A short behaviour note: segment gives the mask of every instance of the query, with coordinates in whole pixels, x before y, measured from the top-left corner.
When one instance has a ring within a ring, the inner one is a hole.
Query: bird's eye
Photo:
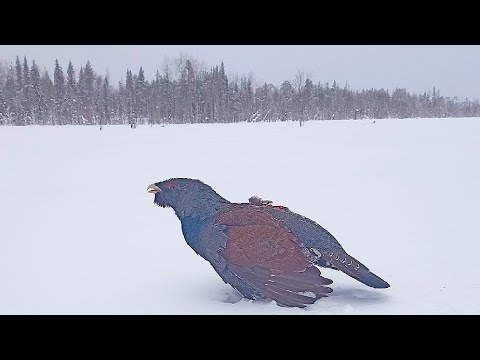
[[[180,186],[178,184],[174,183],[168,183],[164,185],[166,186],[165,187],[172,190],[175,189],[180,189]]]

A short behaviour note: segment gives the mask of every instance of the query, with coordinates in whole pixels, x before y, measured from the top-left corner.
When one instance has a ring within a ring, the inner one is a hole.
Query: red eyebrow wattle
[[[178,189],[181,187],[178,184],[174,183],[168,183],[164,186],[167,187],[169,189]]]

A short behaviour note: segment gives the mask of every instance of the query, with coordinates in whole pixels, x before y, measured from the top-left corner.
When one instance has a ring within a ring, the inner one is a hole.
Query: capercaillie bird
[[[339,270],[368,286],[375,288],[389,288],[389,284],[373,273],[363,264],[348,254],[334,237],[317,223],[282,206],[274,206],[269,202],[253,196],[248,203],[232,203],[219,195],[208,185],[198,180],[183,178],[174,178],[149,185],[146,191],[155,194],[154,203],[162,207],[172,207],[179,219],[184,237],[188,245],[199,255],[209,262],[225,283],[229,284],[248,299],[274,299],[278,305],[303,308],[330,293],[332,281],[322,276],[318,266]]]

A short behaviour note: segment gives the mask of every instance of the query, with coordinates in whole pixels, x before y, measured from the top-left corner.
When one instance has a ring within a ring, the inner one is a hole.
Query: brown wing
[[[326,296],[332,290],[326,286],[333,282],[321,276],[320,271],[310,262],[293,234],[277,220],[270,215],[253,206],[235,206],[220,216],[220,223],[226,225],[227,239],[226,249],[223,253],[230,269],[239,277],[266,297],[274,300],[281,305],[300,307],[314,303],[318,298]]]

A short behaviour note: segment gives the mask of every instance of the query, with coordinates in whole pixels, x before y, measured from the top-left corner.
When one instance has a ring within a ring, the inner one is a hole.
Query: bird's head
[[[172,207],[179,217],[188,216],[200,212],[205,214],[214,211],[218,210],[219,206],[228,202],[214,191],[211,187],[198,180],[183,178],[174,178],[148,185],[147,192],[155,194],[154,203],[162,207]]]

